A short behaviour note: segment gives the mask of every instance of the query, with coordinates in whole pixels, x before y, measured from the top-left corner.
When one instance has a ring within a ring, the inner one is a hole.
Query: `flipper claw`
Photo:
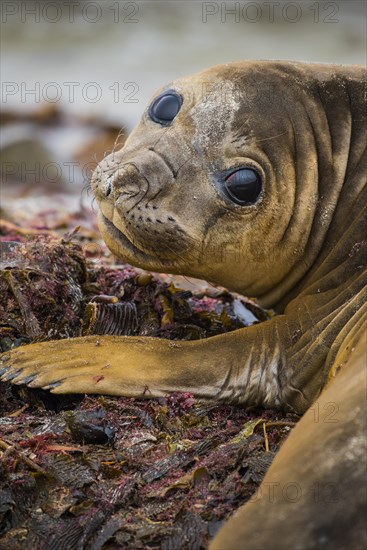
[[[26,377],[19,380],[14,383],[17,384],[19,385],[22,384],[28,384],[36,379],[37,375],[38,374],[31,374],[33,375],[26,376]]]
[[[43,386],[42,385],[42,389],[49,390],[51,390],[61,385],[62,383],[62,381],[56,381],[56,382]]]
[[[17,377],[21,372],[21,369],[17,369],[16,371],[12,370],[8,375],[7,373],[4,377],[3,375],[2,378],[4,381],[10,381]],[[10,368],[9,366],[8,368]]]
[[[0,378],[4,379],[5,381],[5,379],[4,375],[12,368],[10,366],[6,366],[0,369]]]

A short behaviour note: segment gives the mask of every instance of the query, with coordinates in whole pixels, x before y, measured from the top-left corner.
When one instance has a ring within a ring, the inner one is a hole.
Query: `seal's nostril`
[[[112,185],[111,181],[112,177],[111,175],[106,181],[105,191],[105,195],[107,198],[110,194],[112,189]]]

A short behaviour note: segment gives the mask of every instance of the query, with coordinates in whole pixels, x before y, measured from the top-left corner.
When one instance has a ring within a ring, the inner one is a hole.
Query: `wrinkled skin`
[[[266,475],[258,491],[247,504],[240,508],[223,528],[210,546],[210,550],[268,549],[328,549],[333,550],[364,549],[367,543],[366,514],[366,488],[365,484],[367,464],[366,367],[367,331],[349,356],[347,367],[325,391],[306,413],[285,442]]]
[[[294,470],[295,481],[307,487],[320,482],[320,472],[329,479],[335,475],[347,508],[352,501],[359,539],[364,538],[359,518],[363,505],[363,495],[354,488],[360,484],[362,473],[352,439],[361,437],[361,424],[345,413],[353,403],[358,411],[364,410],[362,370],[367,356],[364,336],[367,326],[366,281],[366,184],[364,68],[279,62],[245,62],[225,65],[171,83],[167,88],[182,96],[182,106],[172,123],[163,126],[150,118],[148,109],[120,152],[116,150],[98,166],[91,185],[99,207],[98,220],[102,235],[109,248],[122,260],[150,270],[184,274],[206,279],[250,296],[256,296],[264,306],[274,307],[280,315],[264,323],[197,342],[172,343],[162,340],[121,337],[94,337],[29,345],[2,357],[4,379],[37,387],[46,387],[57,393],[73,392],[139,396],[160,396],[175,390],[189,390],[199,397],[225,400],[246,405],[263,405],[305,412],[319,395],[324,386],[342,369],[344,383],[331,383],[319,399],[335,401],[343,412],[336,431],[331,424],[322,430],[310,422],[311,411],[307,412],[295,432],[292,460],[301,466]],[[340,521],[341,507],[329,507],[320,518],[311,498],[305,498],[293,509],[298,517],[314,521],[311,531],[286,524],[289,505],[283,498],[277,501],[277,510],[262,499],[263,526],[260,539],[255,507],[246,506],[235,521],[230,522],[214,544],[214,548],[273,548],[285,539],[291,548],[340,548],[356,542],[350,526],[342,534],[327,527]],[[252,205],[236,205],[225,192],[224,175],[243,166],[257,171],[262,181],[262,192]],[[328,450],[341,446],[356,466],[349,485],[343,481],[343,460],[328,460]],[[302,467],[304,456],[314,461],[307,438],[300,436],[304,428],[316,442],[316,461],[323,463],[323,469]],[[289,468],[287,445],[279,453],[271,469],[274,480]],[[348,401],[343,392],[349,384]],[[329,438],[324,448],[325,429]]]
[[[310,98],[296,78],[313,76],[314,70],[308,75],[307,66],[298,71],[289,66],[247,63],[216,68],[173,83],[166,88],[179,92],[184,99],[181,109],[171,125],[164,128],[150,119],[147,110],[122,149],[111,154],[99,167],[91,184],[99,205],[99,224],[103,237],[116,255],[133,264],[149,270],[161,270],[204,278],[250,296],[257,296],[264,306],[275,306],[305,274],[320,252],[336,206],[328,197],[320,197],[318,156],[321,147],[327,148],[328,143],[317,143],[309,125],[318,125],[320,101],[317,96]],[[261,174],[263,182],[262,197],[254,205],[242,207],[225,198],[216,180],[218,173],[242,166],[254,167]],[[325,188],[337,183],[334,195],[339,195],[340,173],[344,172],[347,159],[343,158],[333,169],[327,165],[329,181],[322,184]],[[315,223],[320,225],[310,244],[309,236]],[[120,240],[115,228],[123,232],[124,238]],[[269,103],[272,111],[264,118],[263,113],[269,110]],[[228,269],[235,260],[237,269]],[[108,184],[112,190],[106,197]],[[297,151],[297,165],[293,160]]]

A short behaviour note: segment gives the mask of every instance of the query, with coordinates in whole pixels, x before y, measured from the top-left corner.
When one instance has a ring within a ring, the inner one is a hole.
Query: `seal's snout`
[[[125,198],[138,195],[144,187],[144,181],[137,168],[132,164],[126,164],[117,169],[113,175],[106,179],[104,187],[105,193],[113,194],[116,198],[119,196],[124,196]]]
[[[177,175],[172,165],[175,165],[166,153],[158,152],[151,146],[147,146],[137,151],[132,150],[127,151],[121,150],[119,154],[114,153],[105,158],[97,167],[92,177],[92,190],[98,202],[107,202],[123,209],[137,205],[143,197],[147,203],[159,195],[170,194],[171,185]]]
[[[144,186],[144,181],[135,166],[131,164],[116,166],[106,165],[105,160],[97,166],[93,175],[91,184],[94,195],[98,201],[115,201],[122,195],[125,199],[129,197],[138,195]]]
[[[114,169],[106,159],[97,165],[92,175],[91,182],[91,188],[93,193],[97,200],[97,201],[102,200],[110,195],[112,190],[112,181]]]

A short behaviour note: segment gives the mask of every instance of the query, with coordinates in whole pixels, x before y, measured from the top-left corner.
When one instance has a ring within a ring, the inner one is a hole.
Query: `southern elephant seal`
[[[302,497],[292,509],[283,493],[276,506],[264,498],[246,505],[214,541],[213,548],[337,548],[362,541],[361,513],[363,506],[361,457],[355,449],[363,431],[358,416],[364,405],[362,389],[367,352],[364,337],[367,328],[366,147],[365,72],[363,67],[264,61],[226,64],[172,83],[157,94],[123,148],[107,157],[95,172],[92,186],[99,208],[99,228],[109,248],[126,262],[148,269],[204,278],[260,300],[263,305],[275,307],[279,315],[264,323],[205,340],[175,343],[157,339],[107,336],[89,337],[33,344],[3,355],[3,379],[50,389],[56,393],[100,393],[131,396],[158,396],[177,390],[189,390],[199,397],[227,400],[238,404],[288,408],[303,414],[340,370],[344,372],[321,394],[320,408],[331,402],[339,409],[337,426],[312,422],[312,409],[308,411],[275,460],[267,476],[284,484],[291,459],[295,465],[288,480],[306,488],[307,497]],[[345,507],[354,514],[341,530],[329,528],[340,524],[341,506],[329,506],[323,517],[309,493],[321,480],[334,478]],[[340,447],[350,458],[352,484],[343,477],[344,460],[331,460],[328,450]],[[297,524],[286,521],[290,510],[296,513]],[[312,529],[302,529],[301,520],[312,521]],[[315,441],[315,454],[310,456],[310,436]],[[305,456],[312,461],[312,467],[301,467]]]

